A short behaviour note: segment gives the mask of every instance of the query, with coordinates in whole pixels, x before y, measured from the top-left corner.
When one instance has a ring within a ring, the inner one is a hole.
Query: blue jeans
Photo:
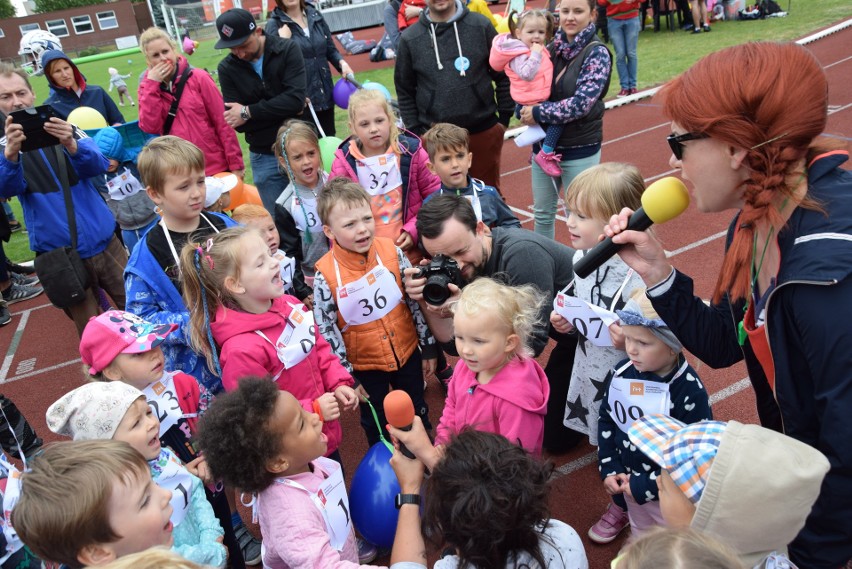
[[[255,186],[257,186],[259,194],[265,209],[274,217],[274,208],[276,200],[289,184],[289,179],[285,172],[279,170],[278,160],[274,154],[262,154],[254,152],[250,152],[250,162],[252,167],[253,181]]]
[[[560,165],[562,170],[561,188],[557,188],[557,181],[544,173],[538,165],[533,161],[531,168],[532,189],[534,201],[533,209],[534,217],[534,231],[553,240],[555,233],[554,223],[561,189],[567,188],[576,176],[583,171],[600,163],[601,152],[599,151],[593,155],[582,159],[561,161]]]
[[[638,65],[637,54],[638,37],[640,29],[640,22],[638,17],[621,20],[612,18],[608,18],[608,32],[615,49],[616,63],[621,89],[628,89],[635,88],[637,84],[637,69]]]

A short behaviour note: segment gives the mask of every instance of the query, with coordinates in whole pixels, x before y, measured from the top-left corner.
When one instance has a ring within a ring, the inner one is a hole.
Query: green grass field
[[[791,0],[791,11],[787,17],[753,21],[724,21],[713,24],[712,33],[692,34],[680,31],[668,32],[663,24],[663,31],[654,33],[650,22],[639,36],[638,52],[639,68],[639,88],[647,88],[661,84],[685,70],[704,55],[723,48],[749,41],[770,40],[777,41],[797,39],[817,30],[852,16],[852,4],[847,0],[824,0],[814,1]],[[122,74],[129,74],[128,87],[135,97],[138,76],[146,67],[144,57],[141,53],[79,65],[89,83],[107,87],[109,80],[107,67],[115,67]],[[226,52],[213,49],[213,40],[202,40],[197,51],[188,59],[193,66],[214,71]],[[4,246],[9,257],[15,262],[33,258],[25,233],[20,232],[13,235],[10,243]],[[371,80],[383,84],[394,93],[392,68],[357,73],[359,81]],[[37,101],[42,102],[49,92],[45,77],[33,77],[33,83]],[[336,121],[338,136],[344,139],[348,130],[346,112],[337,108]],[[138,119],[138,107],[126,106],[120,109],[128,121]],[[247,168],[247,180],[251,179],[247,147],[239,135]],[[18,201],[13,199],[12,205],[19,219],[23,220]],[[617,92],[617,80],[613,77],[609,99]],[[787,1],[780,0],[781,8],[786,8]],[[117,94],[113,92],[113,98],[117,101]]]

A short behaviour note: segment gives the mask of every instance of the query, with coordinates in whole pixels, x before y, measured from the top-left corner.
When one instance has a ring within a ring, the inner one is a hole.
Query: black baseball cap
[[[221,14],[216,20],[216,26],[219,38],[215,45],[215,49],[221,49],[232,48],[241,45],[250,35],[254,33],[257,26],[253,16],[246,10],[239,8],[233,8]]]

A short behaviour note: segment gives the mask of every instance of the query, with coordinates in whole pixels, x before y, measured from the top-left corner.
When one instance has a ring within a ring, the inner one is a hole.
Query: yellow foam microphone
[[[653,224],[666,222],[681,214],[689,206],[689,198],[687,190],[682,181],[674,177],[664,177],[653,183],[646,189],[641,198],[642,206],[632,214],[628,221],[627,230],[643,231],[647,229]],[[573,266],[576,277],[585,278],[619,251],[622,245],[613,243],[612,238],[607,237],[593,248]]]

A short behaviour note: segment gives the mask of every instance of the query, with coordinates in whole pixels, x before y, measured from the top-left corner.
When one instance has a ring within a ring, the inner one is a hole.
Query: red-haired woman
[[[790,547],[791,559],[800,567],[834,569],[845,565],[852,557],[852,313],[852,173],[839,167],[848,159],[848,149],[820,137],[827,123],[828,90],[826,77],[811,52],[795,44],[749,43],[710,54],[663,88],[664,113],[672,120],[669,141],[673,155],[670,162],[692,186],[691,195],[700,212],[738,211],[729,228],[724,262],[710,307],[693,295],[693,280],[672,268],[659,241],[651,233],[624,231],[630,211],[613,218],[605,230],[617,243],[628,244],[619,254],[644,280],[654,307],[688,350],[713,368],[729,366],[745,358],[757,399],[761,423],[817,448],[829,458],[832,466],[805,527]],[[754,484],[772,483],[755,478]]]

